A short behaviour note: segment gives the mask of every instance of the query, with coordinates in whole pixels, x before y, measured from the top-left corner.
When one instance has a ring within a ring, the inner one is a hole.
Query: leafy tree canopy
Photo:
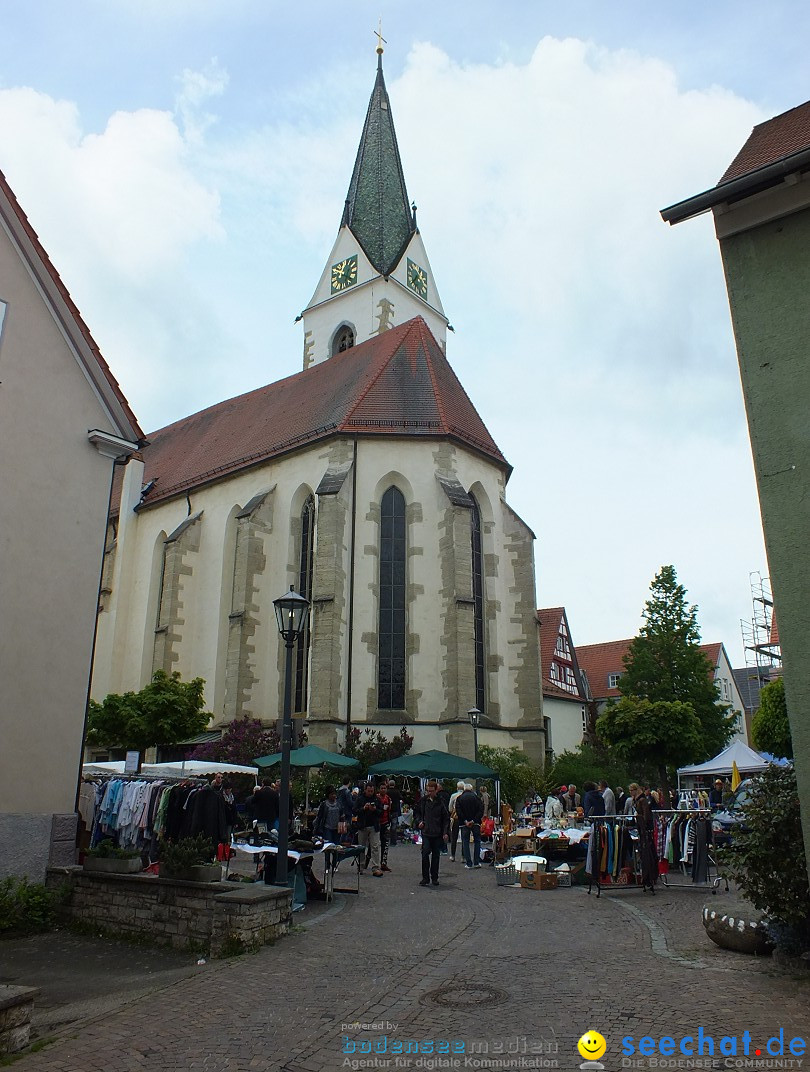
[[[662,567],[651,584],[650,595],[642,614],[644,624],[630,646],[618,687],[625,699],[690,705],[701,726],[697,743],[691,735],[678,756],[673,761],[677,763],[702,761],[720,752],[732,736],[735,716],[727,714],[728,706],[719,704],[719,691],[713,679],[711,664],[699,646],[700,638],[697,622],[697,606],[688,606],[684,587],[678,583],[675,569],[672,565]],[[663,737],[669,736],[666,728],[662,727]]]
[[[173,744],[200,733],[206,729],[211,714],[203,711],[205,682],[201,677],[183,683],[178,672],[170,674],[157,669],[150,684],[138,692],[128,692],[124,694],[109,694],[102,703],[90,700],[88,720],[87,743],[96,746],[130,748],[143,752],[150,746]]]
[[[656,770],[662,787],[668,789],[668,767],[675,767],[690,760],[702,747],[702,728],[699,720],[690,704],[681,702],[651,701],[647,699],[625,696],[620,701],[609,705],[597,722],[597,733],[630,767]]]
[[[752,734],[755,747],[778,758],[793,758],[793,749],[791,733],[787,710],[783,679],[779,677],[764,687],[760,695],[760,706],[752,721]]]
[[[483,745],[478,748],[478,762],[499,772],[501,787],[501,799],[515,808],[520,808],[531,791],[547,792],[546,781],[540,768],[532,764],[528,756],[517,747],[499,748]]]
[[[581,790],[584,782],[590,780],[596,782],[604,778],[613,789],[619,784],[626,789],[631,781],[647,780],[652,772],[635,762],[631,765],[619,756],[616,751],[599,742],[595,745],[582,744],[574,752],[564,752],[555,758],[553,765],[546,773],[546,777],[557,786],[574,784]]]
[[[369,767],[377,763],[398,758],[408,753],[413,745],[413,737],[407,733],[407,729],[404,725],[397,736],[390,740],[385,737],[381,731],[368,728],[362,731],[355,726],[347,731],[346,740],[340,752],[360,761],[360,767],[356,776],[365,775]]]
[[[199,745],[191,752],[190,759],[233,763],[243,765],[251,765],[256,758],[281,752],[281,738],[275,726],[266,728],[260,720],[245,716],[233,720],[225,726],[220,739]],[[301,731],[296,747],[303,747],[307,742],[307,734]]]

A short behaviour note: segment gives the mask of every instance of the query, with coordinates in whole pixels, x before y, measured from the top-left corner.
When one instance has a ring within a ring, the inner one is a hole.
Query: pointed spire
[[[382,67],[382,47],[380,43],[377,48],[378,62],[376,80],[371,96],[341,223],[350,227],[374,267],[384,276],[389,275],[399,261],[410,238],[416,229],[413,214],[410,208]]]

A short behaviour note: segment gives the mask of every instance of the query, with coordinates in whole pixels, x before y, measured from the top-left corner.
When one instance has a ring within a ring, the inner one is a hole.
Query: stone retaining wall
[[[226,882],[202,883],[177,881],[149,875],[123,875],[86,872],[80,867],[48,868],[46,885],[50,888],[70,887],[62,912],[66,920],[88,924],[124,936],[146,935],[156,943],[182,949],[194,949],[216,956],[259,947],[286,933],[290,927],[292,890],[272,886]]]

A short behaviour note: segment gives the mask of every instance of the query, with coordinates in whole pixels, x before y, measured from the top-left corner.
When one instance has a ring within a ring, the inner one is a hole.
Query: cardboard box
[[[537,890],[543,890],[558,889],[558,884],[557,875],[537,870],[522,869],[520,873],[520,884],[522,888]]]

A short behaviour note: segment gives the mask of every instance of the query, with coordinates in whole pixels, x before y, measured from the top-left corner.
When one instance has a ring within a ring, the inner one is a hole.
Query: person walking
[[[383,807],[377,796],[373,782],[367,782],[362,795],[359,796],[355,805],[355,816],[357,828],[358,844],[369,848],[372,873],[374,877],[382,877],[383,873],[381,866],[380,851],[380,822],[382,817]]]
[[[464,791],[465,785],[464,781],[457,781],[456,790],[449,798],[448,809],[451,823],[450,830],[450,862],[455,862],[459,836],[459,822],[455,806],[457,801]]]
[[[605,805],[605,815],[616,815],[616,800],[615,795],[605,779],[599,781],[598,786],[599,790],[602,794]]]
[[[388,794],[391,800],[390,813],[390,838],[389,843],[392,847],[396,845],[398,838],[398,830],[399,820],[402,813],[402,795],[394,778],[388,780]]]
[[[388,852],[392,822],[391,817],[391,799],[388,793],[388,782],[384,778],[380,783],[377,790],[377,797],[383,808],[380,824],[381,870],[386,873],[392,871],[388,865]]]
[[[428,780],[426,787],[426,794],[414,806],[415,823],[422,836],[421,856],[422,864],[422,875],[421,886],[439,886],[439,862],[442,848],[449,840],[450,818],[446,803],[438,796],[438,783],[434,780]]]
[[[462,853],[465,863],[465,869],[480,868],[481,823],[484,811],[483,804],[480,798],[474,791],[471,783],[465,783],[464,790],[457,800],[455,806],[459,824],[461,840]],[[473,840],[473,854],[471,860],[470,845],[471,836]]]

